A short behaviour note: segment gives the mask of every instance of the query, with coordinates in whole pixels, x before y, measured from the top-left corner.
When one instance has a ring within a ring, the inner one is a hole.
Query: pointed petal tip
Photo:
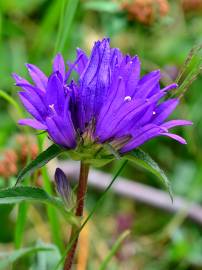
[[[33,64],[29,63],[25,63],[25,66],[28,70],[28,72],[31,72],[36,70],[37,69],[39,68],[37,67]]]
[[[30,83],[27,81],[27,80],[20,76],[16,73],[12,73],[11,75],[12,77],[15,81],[14,85],[17,86],[21,86],[22,83],[22,85],[25,84],[26,85]]]
[[[99,46],[102,44],[106,44],[107,42],[110,46],[110,38],[109,37],[105,37],[100,40],[98,40],[94,42],[94,46],[100,47]]]
[[[61,52],[57,52],[57,53],[54,58],[53,61],[53,65],[57,67],[58,69],[59,65],[63,64],[61,65],[64,65],[64,60],[63,56]]]
[[[55,56],[56,57],[63,57],[61,52],[57,52]]]
[[[18,74],[14,73],[11,73],[11,76],[15,81],[14,85],[17,85],[17,83],[21,78]]]
[[[110,42],[110,38],[108,37],[103,37],[101,41],[102,42],[108,42],[109,43]]]
[[[59,174],[57,173],[63,173],[63,171],[58,167],[57,166],[55,173]]]
[[[59,81],[57,80],[59,80],[58,77],[58,71],[55,71],[49,76],[48,81],[49,83],[55,80]]]
[[[162,91],[168,91],[178,88],[178,84],[177,83],[173,83],[163,88]],[[179,100],[179,99],[178,98],[178,100]]]
[[[162,126],[168,129],[169,129],[179,126],[189,126],[193,125],[193,122],[188,120],[182,120],[179,119],[175,120],[171,120],[162,124]]]
[[[66,176],[62,169],[61,170],[58,166],[55,171],[55,180],[61,180],[61,176],[62,177],[66,178]]]
[[[187,144],[186,140],[180,136],[172,133],[162,133],[161,135],[169,137],[179,142],[180,143],[185,145],[186,144]]]
[[[22,119],[18,120],[18,124],[22,126],[28,126],[38,130],[47,130],[47,127],[43,124],[37,120],[36,119],[26,118],[27,119]]]
[[[11,73],[11,77],[15,79],[16,78],[20,77],[19,76],[17,73],[13,72]]]
[[[25,67],[29,70],[32,69],[32,64],[28,63],[25,63]]]
[[[193,122],[188,120],[184,120],[184,124],[182,125],[190,126],[194,124]]]

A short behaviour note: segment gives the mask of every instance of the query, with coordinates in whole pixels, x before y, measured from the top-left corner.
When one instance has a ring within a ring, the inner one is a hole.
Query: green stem
[[[75,234],[73,238],[69,243],[66,248],[66,249],[65,253],[68,254],[72,247],[72,246],[76,240],[79,234],[91,218],[96,211],[97,210],[100,208],[103,202],[104,201],[107,194],[113,184],[122,171],[126,165],[128,161],[129,160],[124,160],[120,167],[116,173],[108,186],[102,194],[101,196],[96,203],[85,220]],[[54,269],[54,270],[58,270],[61,265],[65,259],[65,254],[58,263]]]
[[[76,215],[76,216],[81,217],[83,216],[83,212],[84,206],[85,197],[87,189],[87,185],[89,169],[89,165],[82,162],[81,161],[80,172],[79,183],[78,185],[77,196]],[[71,231],[70,241],[74,240],[72,244],[71,249],[67,252],[64,266],[64,270],[70,270],[73,262],[76,249],[79,236],[79,234],[77,234],[77,229],[76,231],[75,227],[72,227],[72,233]]]

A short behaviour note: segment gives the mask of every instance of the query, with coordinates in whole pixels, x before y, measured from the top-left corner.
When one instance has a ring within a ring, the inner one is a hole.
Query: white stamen
[[[54,104],[50,104],[52,105],[49,105],[49,107],[55,114],[55,111]]]
[[[127,102],[131,101],[132,97],[131,99],[131,96],[126,96],[124,99],[124,101],[128,101]]]
[[[157,112],[153,111],[153,115],[157,114],[155,113]]]

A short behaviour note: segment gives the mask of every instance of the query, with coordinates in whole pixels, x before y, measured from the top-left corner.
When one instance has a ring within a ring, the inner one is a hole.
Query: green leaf
[[[65,209],[65,206],[62,201],[55,197],[48,194],[47,192],[40,188],[38,188],[27,186],[19,186],[21,187],[17,187],[0,190],[0,204],[12,204],[19,203],[25,201],[34,201],[42,203],[49,204],[57,208],[63,215],[69,223],[78,225],[78,221],[77,220],[72,212]]]
[[[32,253],[35,253],[39,251],[51,251],[55,249],[55,246],[53,245],[47,244],[43,244],[43,245],[31,247],[24,248],[10,252],[0,252],[0,269],[7,269],[8,266],[13,263],[20,258],[24,256],[28,255]]]
[[[36,159],[32,161],[23,169],[22,169],[17,178],[16,186],[20,181],[21,181],[29,174],[30,174],[35,170],[42,167],[46,164],[52,159],[59,155],[60,153],[64,151],[64,149],[55,144],[53,144],[47,149],[38,155]]]
[[[140,149],[136,149],[132,151],[124,156],[123,158],[133,162],[139,166],[149,171],[158,177],[158,179],[160,179],[168,191],[172,201],[172,193],[170,183],[167,177],[164,172],[152,158],[146,153]]]

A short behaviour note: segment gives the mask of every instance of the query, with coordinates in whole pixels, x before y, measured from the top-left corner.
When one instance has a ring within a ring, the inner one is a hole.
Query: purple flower
[[[178,141],[183,144],[186,143],[184,139],[176,134],[170,133],[170,129],[176,126],[191,125],[191,121],[181,120],[165,121],[179,103],[179,99],[165,99],[168,92],[178,86],[174,83],[162,89],[160,87],[160,82],[161,75],[159,69],[140,77],[140,59],[136,56],[123,55],[118,48],[110,48],[109,39],[104,39],[95,43],[89,58],[81,49],[77,49],[77,55],[76,60],[72,63],[68,62],[68,70],[66,71],[65,63],[61,54],[57,54],[53,63],[53,73],[48,77],[39,69],[35,66],[31,64],[26,65],[33,82],[33,84],[15,74],[13,76],[17,85],[23,90],[18,93],[25,108],[34,117],[30,119],[23,119],[18,122],[22,125],[27,125],[40,130],[46,130],[53,142],[66,148],[77,149],[87,145],[92,147],[96,145],[102,146],[108,144],[121,153],[127,152],[141,145],[152,138],[159,136],[167,136]],[[72,73],[77,73],[78,80],[73,80]]]

